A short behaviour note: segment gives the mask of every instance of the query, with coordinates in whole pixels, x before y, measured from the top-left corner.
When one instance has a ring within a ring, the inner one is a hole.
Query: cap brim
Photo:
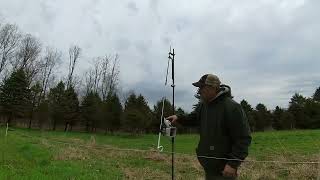
[[[196,87],[200,87],[204,86],[204,84],[200,82],[195,82],[191,84]]]

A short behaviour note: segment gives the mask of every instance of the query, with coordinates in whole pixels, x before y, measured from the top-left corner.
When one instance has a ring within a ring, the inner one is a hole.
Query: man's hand
[[[224,171],[222,171],[222,175],[225,177],[237,177],[238,176],[237,171],[237,169],[232,168],[230,165],[226,164],[224,168]]]
[[[176,123],[176,122],[178,118],[176,115],[172,115],[166,118],[168,120],[173,124]]]

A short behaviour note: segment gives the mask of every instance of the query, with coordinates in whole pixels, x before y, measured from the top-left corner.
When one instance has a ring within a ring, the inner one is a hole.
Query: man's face
[[[209,88],[208,86],[201,86],[203,87],[199,87],[199,93],[201,98],[206,101],[208,100]]]
[[[200,96],[203,100],[208,102],[216,96],[216,89],[210,86],[205,86],[207,85],[200,87],[199,88],[199,92]]]

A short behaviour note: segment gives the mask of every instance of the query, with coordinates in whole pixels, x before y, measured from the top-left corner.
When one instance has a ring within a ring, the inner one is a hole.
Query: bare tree
[[[85,77],[86,77],[85,81],[86,93],[90,92],[90,91],[99,93],[102,97],[103,100],[106,100],[109,93],[115,93],[116,88],[118,83],[119,70],[118,63],[119,57],[120,56],[117,55],[113,56],[107,56],[95,58],[93,61],[93,68],[89,69],[86,73]]]
[[[98,93],[100,86],[101,79],[102,73],[102,58],[98,57],[93,60],[93,67],[88,70],[85,75],[85,81],[86,93],[93,92]]]
[[[41,44],[38,39],[29,34],[26,34],[22,39],[17,51],[16,58],[12,63],[14,70],[19,69],[21,68],[25,70],[30,83],[32,82],[32,80],[39,71],[41,67],[41,63],[38,62],[38,58],[40,54],[41,50]]]
[[[110,58],[107,56],[106,56],[100,60],[102,60],[102,74],[101,89],[102,99],[105,101],[107,97],[108,89],[108,73]]]
[[[10,24],[6,24],[0,28],[0,53],[1,57],[0,64],[0,73],[4,70],[7,64],[8,60],[12,58],[17,47],[20,39],[21,38],[21,34],[19,33],[18,28],[16,25]]]
[[[93,92],[97,93],[98,91],[101,78],[102,70],[102,65],[101,67],[102,63],[99,61],[99,57],[94,63],[93,78]]]
[[[40,72],[41,86],[42,87],[40,93],[38,102],[39,104],[41,100],[45,98],[48,87],[49,82],[52,76],[53,71],[57,64],[60,62],[61,58],[61,52],[56,49],[49,47],[47,47],[43,58],[42,59],[42,67]]]
[[[67,87],[70,87],[72,85],[73,75],[76,63],[80,56],[81,50],[78,46],[71,46],[69,49],[69,70],[67,82]]]
[[[31,127],[32,121],[34,118],[34,114],[38,108],[38,109],[45,98],[49,82],[50,81],[53,69],[54,68],[61,57],[61,53],[56,50],[52,48],[47,47],[44,55],[41,59],[40,57],[39,65],[37,76],[36,75],[37,80],[34,81],[34,85],[31,86],[32,94],[32,106],[31,117],[29,121],[29,130]]]
[[[109,76],[109,92],[114,93],[117,85],[118,83],[119,74],[120,72],[118,66],[118,62],[119,58],[118,54],[116,54],[113,60],[112,68],[110,73]]]
[[[114,93],[117,85],[118,83],[119,70],[118,65],[119,56],[117,55],[116,55],[113,57],[104,56],[106,57],[102,59],[102,71],[101,92],[103,100],[106,100],[108,93]]]
[[[91,69],[90,69],[86,72],[85,73],[85,93],[87,94],[92,91],[93,91],[94,83],[94,71]]]
[[[72,81],[72,86],[77,94],[81,93],[81,88],[83,84],[82,81],[82,77],[81,79],[80,75],[74,75]]]

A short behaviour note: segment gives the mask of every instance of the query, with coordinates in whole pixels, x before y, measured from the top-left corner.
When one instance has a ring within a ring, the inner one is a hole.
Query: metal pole
[[[172,83],[171,87],[173,88],[172,94],[173,92],[172,101],[172,114],[175,114],[174,97],[175,82],[174,79],[174,55],[175,57],[174,48],[172,53],[170,47],[169,58],[171,59],[172,63]],[[172,148],[172,180],[174,180],[174,152],[175,148],[174,145],[175,139],[174,137],[171,138]]]

